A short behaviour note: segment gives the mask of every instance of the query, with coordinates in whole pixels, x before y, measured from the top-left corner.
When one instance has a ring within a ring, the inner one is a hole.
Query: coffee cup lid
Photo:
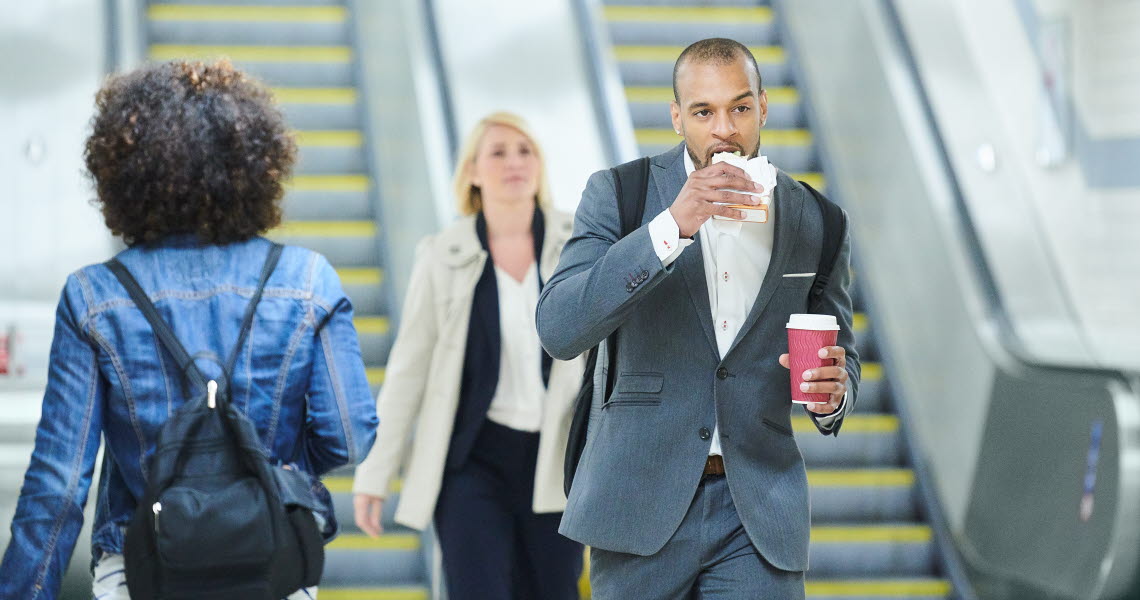
[[[819,330],[831,331],[840,329],[836,319],[833,315],[817,314],[791,314],[786,327],[790,329]]]

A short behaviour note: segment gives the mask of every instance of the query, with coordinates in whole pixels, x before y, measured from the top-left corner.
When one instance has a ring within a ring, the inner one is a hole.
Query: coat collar
[[[440,261],[451,268],[459,268],[475,263],[478,259],[487,257],[487,253],[483,248],[476,232],[476,216],[466,216],[440,233]],[[544,232],[542,249],[539,258],[540,270],[544,280],[548,279],[555,269],[563,246],[572,234],[572,221],[569,216],[552,208],[547,208],[543,211],[543,228]]]

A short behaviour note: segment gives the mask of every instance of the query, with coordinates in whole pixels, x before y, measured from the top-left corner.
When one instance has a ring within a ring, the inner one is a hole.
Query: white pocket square
[[[817,273],[790,273],[788,274],[783,274],[782,277],[787,278],[799,278],[814,277]]]

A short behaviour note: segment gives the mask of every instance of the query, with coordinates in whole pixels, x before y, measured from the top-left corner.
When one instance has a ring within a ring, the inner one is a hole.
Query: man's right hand
[[[692,173],[674,202],[669,209],[679,228],[680,237],[691,238],[708,219],[715,215],[733,219],[744,219],[744,214],[739,210],[716,204],[721,203],[756,205],[760,204],[760,199],[753,196],[726,191],[730,189],[763,193],[763,187],[753,182],[749,176],[740,168],[726,163],[716,163]]]
[[[371,537],[378,538],[383,532],[381,521],[383,509],[383,498],[357,493],[353,499],[355,523],[359,529]]]

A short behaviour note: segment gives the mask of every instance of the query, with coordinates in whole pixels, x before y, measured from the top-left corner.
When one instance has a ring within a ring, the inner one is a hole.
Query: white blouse
[[[486,417],[497,423],[521,431],[538,432],[542,426],[543,400],[546,392],[541,373],[541,348],[535,321],[535,315],[539,293],[537,265],[533,263],[520,283],[505,271],[495,266],[499,303],[501,347],[498,385]]]

